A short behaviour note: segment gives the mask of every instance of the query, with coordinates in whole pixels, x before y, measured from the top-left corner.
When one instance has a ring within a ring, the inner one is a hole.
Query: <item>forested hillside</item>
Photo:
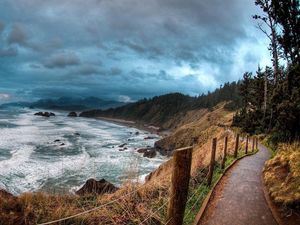
[[[184,115],[187,111],[206,108],[211,108],[224,101],[229,101],[224,108],[231,110],[237,109],[241,104],[241,100],[239,96],[239,90],[240,82],[234,82],[232,83],[226,83],[222,86],[213,92],[208,92],[207,94],[203,94],[197,97],[192,97],[178,93],[173,93],[142,100],[121,107],[104,110],[92,110],[81,113],[80,116],[87,117],[95,117],[100,116],[134,120],[139,121],[166,128],[170,128],[175,123],[167,123],[175,117]]]

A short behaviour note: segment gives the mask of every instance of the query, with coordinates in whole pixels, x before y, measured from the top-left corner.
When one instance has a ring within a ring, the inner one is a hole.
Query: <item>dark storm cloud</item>
[[[4,21],[3,23],[0,19],[0,35],[2,33],[5,27]]]
[[[27,47],[30,48],[35,51],[41,52],[45,52],[47,53],[57,49],[59,49],[63,47],[63,43],[61,39],[57,38],[55,38],[53,39],[41,42],[31,42],[27,43]]]
[[[107,74],[110,75],[115,76],[116,75],[120,75],[122,72],[122,70],[118,68],[114,67],[110,69]]]
[[[0,57],[12,57],[17,56],[18,52],[16,48],[8,47],[10,48],[0,49]]]
[[[267,52],[262,48],[265,44],[265,39],[254,27],[254,23],[250,17],[258,11],[252,0],[134,0],[23,0],[1,0],[0,5],[0,20],[6,23],[0,23],[0,39],[3,43],[0,47],[0,83],[17,93],[19,89],[26,90],[27,96],[40,97],[50,97],[54,94],[59,95],[79,95],[88,96],[92,95],[118,99],[118,95],[128,100],[170,92],[179,91],[189,94],[195,95],[214,89],[224,82],[236,80],[241,77],[244,71],[256,69],[258,64],[265,65]]]
[[[84,75],[88,75],[95,74],[99,73],[99,71],[96,66],[92,65],[82,65],[75,73],[75,74]]]
[[[11,30],[8,36],[7,40],[9,44],[14,44],[25,45],[28,39],[27,33],[26,33],[25,29],[22,24],[17,23],[13,25]]]
[[[50,69],[57,68],[64,68],[70,66],[78,65],[80,64],[80,60],[78,56],[74,53],[61,53],[54,55],[45,60],[44,65],[46,67]]]

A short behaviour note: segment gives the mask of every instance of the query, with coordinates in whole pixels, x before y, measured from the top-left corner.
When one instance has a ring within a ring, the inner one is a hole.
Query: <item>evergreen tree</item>
[[[275,67],[274,62],[277,58],[272,53],[273,61],[273,69],[266,67],[264,71],[259,68],[255,76],[251,77],[248,72],[244,74],[244,79],[241,86],[241,96],[243,100],[243,107],[234,117],[233,125],[240,126],[244,131],[252,133],[271,133],[272,139],[275,143],[285,141],[290,141],[300,137],[300,59],[299,55],[300,37],[300,20],[299,1],[293,0],[255,0],[256,4],[261,7],[267,16],[256,16],[253,18],[271,22],[276,26],[276,40],[278,40],[278,50],[284,53],[286,61],[286,68],[282,67]],[[273,35],[270,39],[273,52]]]

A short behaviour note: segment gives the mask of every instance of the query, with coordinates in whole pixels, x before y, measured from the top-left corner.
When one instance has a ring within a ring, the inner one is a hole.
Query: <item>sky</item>
[[[41,98],[76,97],[96,96],[101,98],[129,102],[143,98],[173,92],[180,92],[194,96],[214,90],[225,82],[239,80],[246,71],[255,72],[259,64],[263,66],[270,64],[266,38],[256,27],[252,15],[261,13],[252,0],[64,0],[0,0],[0,102],[19,101],[33,101]]]

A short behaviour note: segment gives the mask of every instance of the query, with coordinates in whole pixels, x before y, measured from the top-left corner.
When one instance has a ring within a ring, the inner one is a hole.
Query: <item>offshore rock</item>
[[[98,181],[94,179],[91,179],[87,180],[84,186],[77,191],[76,190],[76,194],[81,196],[93,194],[91,195],[102,195],[106,193],[113,193],[119,189],[120,188],[115,187],[112,183],[109,182],[104,179],[102,179]]]
[[[77,117],[77,113],[75,112],[70,112],[68,115],[68,117]]]
[[[153,148],[149,149],[146,149],[148,150],[144,152],[143,157],[152,158],[154,158],[156,155],[156,150]]]
[[[38,116],[49,117],[54,116],[56,115],[52,112],[40,112],[36,113],[33,115]]]

